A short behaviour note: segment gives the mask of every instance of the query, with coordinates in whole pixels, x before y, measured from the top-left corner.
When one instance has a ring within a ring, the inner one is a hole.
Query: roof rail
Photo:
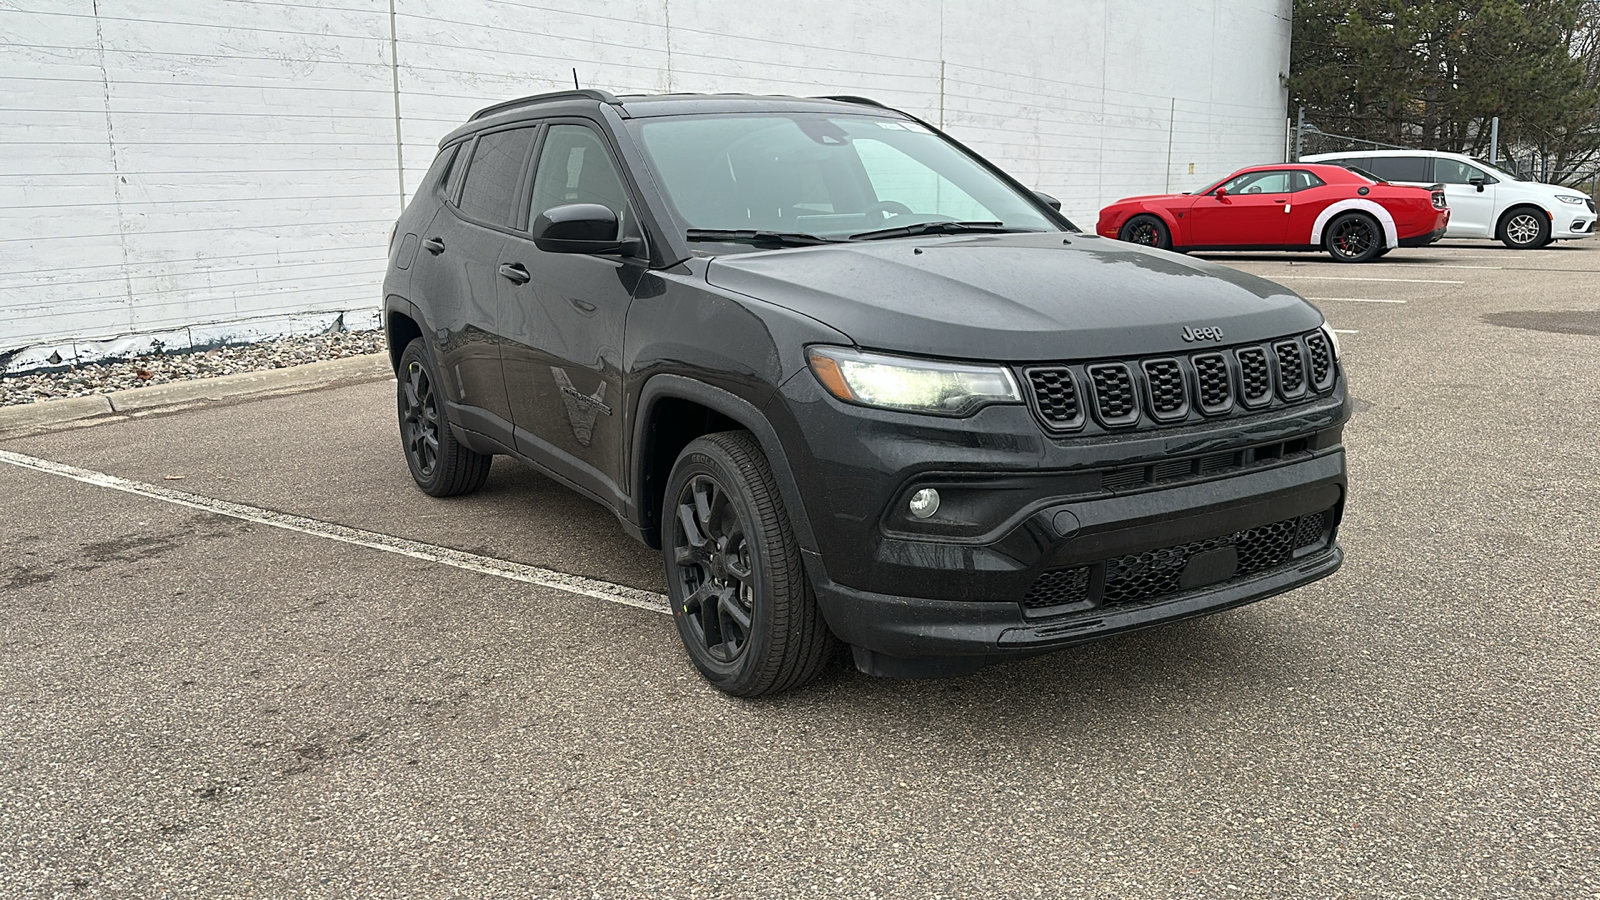
[[[492,105],[479,110],[470,117],[469,121],[474,121],[488,116],[524,106],[565,99],[588,99],[612,105],[620,105],[618,98],[609,92],[596,89],[578,89],[544,93],[520,98]]]
[[[851,95],[831,95],[812,98],[815,99],[824,99],[842,102],[866,105],[887,109],[893,109],[885,104],[869,98]]]

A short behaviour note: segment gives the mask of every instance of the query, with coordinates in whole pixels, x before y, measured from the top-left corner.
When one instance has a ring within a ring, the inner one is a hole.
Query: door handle
[[[436,237],[432,237],[423,241],[423,247],[435,256],[441,253],[446,249],[445,243],[440,239]]]
[[[531,276],[523,265],[518,263],[500,265],[499,270],[500,275],[518,285],[526,284],[531,280]]]

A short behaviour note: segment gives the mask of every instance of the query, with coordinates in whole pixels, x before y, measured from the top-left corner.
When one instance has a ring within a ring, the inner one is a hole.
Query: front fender
[[[694,402],[729,418],[750,432],[758,442],[771,467],[797,539],[803,549],[816,553],[817,543],[788,456],[775,429],[762,412],[750,402],[726,390],[686,376],[664,373],[650,377],[640,392],[635,423],[649,422],[653,405],[665,399],[678,399]],[[645,497],[637,495],[648,485],[647,470],[651,457],[649,428],[635,427],[631,444],[632,480],[636,494],[633,500],[636,509],[645,509]],[[649,533],[659,524],[641,522],[644,532]]]

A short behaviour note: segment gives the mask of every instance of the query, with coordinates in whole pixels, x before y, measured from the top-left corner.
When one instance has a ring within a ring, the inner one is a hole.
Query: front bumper
[[[1064,503],[1043,508],[1020,527],[1042,551],[1012,582],[1017,586],[978,600],[944,600],[856,589],[826,581],[815,586],[825,618],[840,638],[877,656],[861,668],[886,674],[950,674],[1009,656],[1025,656],[1121,632],[1237,606],[1286,591],[1331,574],[1343,559],[1335,539],[1345,493],[1345,468],[1342,450],[1289,465],[1211,482],[1085,502]],[[946,567],[938,574],[947,581],[984,581],[997,586],[1006,582]],[[1224,557],[1221,570],[1205,571],[1209,555]],[[1078,580],[1063,593],[1059,582]],[[931,552],[926,561],[936,563],[941,557]]]
[[[836,586],[819,587],[818,597],[831,628],[851,645],[857,666],[866,673],[894,677],[932,677],[962,675],[995,662],[1041,654],[1114,635],[1221,611],[1280,594],[1333,574],[1343,562],[1342,549],[1335,543],[1307,556],[1252,577],[1177,594],[1152,603],[1082,613],[1046,621],[1026,621],[1015,604],[933,601],[862,592]]]
[[[1592,213],[1585,212],[1568,213],[1564,210],[1555,213],[1552,219],[1552,240],[1573,240],[1593,237],[1596,230],[1596,216]]]
[[[939,420],[842,406],[812,388],[804,374],[784,387],[785,402],[768,406],[778,427],[791,458],[818,546],[806,548],[807,567],[825,617],[837,635],[857,648],[860,668],[889,674],[952,674],[1006,656],[1028,655],[1122,631],[1251,602],[1325,576],[1340,564],[1336,535],[1347,483],[1341,433],[1348,411],[1342,379],[1331,395],[1304,404],[1232,421],[1089,438],[1047,439],[1024,406],[991,407],[966,420]],[[1266,564],[1245,564],[1242,534],[1271,526],[1292,529],[1318,515],[1316,533]],[[916,523],[903,511],[910,493],[932,485],[946,498],[938,520]],[[1235,558],[1213,571],[1189,571],[1190,558],[1235,543],[1241,546]],[[1164,589],[1142,592],[1113,583],[1144,566],[1160,572]],[[1082,594],[1042,600],[1039,587],[1076,571]],[[1149,465],[1138,484],[1123,485],[1118,479]],[[1233,467],[1208,468],[1217,459],[1233,459]]]

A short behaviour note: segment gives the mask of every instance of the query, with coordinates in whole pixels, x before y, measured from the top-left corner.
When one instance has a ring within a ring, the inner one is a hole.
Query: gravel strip
[[[215,376],[289,367],[319,361],[375,353],[387,348],[381,329],[284,338],[250,344],[230,345],[202,351],[147,355],[68,368],[64,370],[0,376],[0,406],[89,395]]]

